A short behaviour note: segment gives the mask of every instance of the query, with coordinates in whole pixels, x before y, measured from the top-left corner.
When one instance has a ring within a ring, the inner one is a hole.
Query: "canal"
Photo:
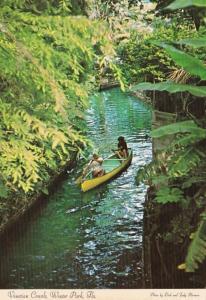
[[[35,216],[28,216],[26,220],[14,228],[15,238],[7,245],[2,244],[0,248],[0,288],[127,288],[142,288],[142,251],[143,219],[143,205],[145,198],[146,188],[143,184],[137,187],[135,183],[135,176],[138,169],[149,162],[152,156],[152,145],[149,137],[151,126],[151,110],[140,101],[122,92],[118,88],[98,93],[91,98],[91,105],[86,117],[88,137],[92,140],[96,150],[104,157],[111,153],[111,149],[116,147],[118,136],[123,135],[134,153],[132,164],[122,175],[107,184],[83,194],[74,182],[81,169],[81,163],[73,171],[69,173],[67,178],[56,190],[49,200]]]

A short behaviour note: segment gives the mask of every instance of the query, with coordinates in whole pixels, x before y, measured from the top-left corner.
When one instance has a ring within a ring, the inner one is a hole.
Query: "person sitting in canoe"
[[[121,137],[118,137],[118,149],[116,153],[117,154],[119,158],[127,158],[128,156],[128,149],[127,144],[123,136],[119,136]]]
[[[93,178],[99,177],[104,175],[105,173],[105,171],[102,166],[103,160],[103,158],[94,153],[92,159],[84,170],[83,172],[83,176],[87,175],[85,174],[91,171],[92,173]]]

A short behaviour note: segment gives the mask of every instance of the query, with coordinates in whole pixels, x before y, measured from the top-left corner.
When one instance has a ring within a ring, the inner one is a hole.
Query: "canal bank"
[[[68,172],[72,170],[75,167],[76,163],[76,155],[75,153],[71,156],[74,158],[67,162],[67,164],[63,167],[59,168],[56,172],[49,180],[47,184],[47,188],[44,188],[44,193],[40,190],[33,194],[33,196],[28,197],[28,199],[27,203],[10,216],[9,220],[4,225],[3,223],[0,229],[0,241],[5,239],[12,231],[13,226],[18,226],[18,223],[21,223],[26,215],[27,214],[31,214],[35,212],[40,207],[46,203],[48,197],[54,192],[56,188],[66,177]],[[25,201],[20,201],[23,202]]]
[[[151,124],[151,112],[145,105],[134,98],[123,93],[118,88],[100,93],[92,97],[90,108],[87,115],[88,134],[100,154],[105,158],[116,144],[118,135],[124,135],[129,145],[133,148],[134,156],[132,164],[127,171],[110,183],[87,193],[82,193],[76,185],[75,180],[82,168],[81,161],[66,179],[36,216],[30,215],[22,224],[15,228],[13,234],[14,238],[7,247],[1,250],[1,265],[0,280],[1,288],[142,288],[142,263],[143,207],[146,191],[145,185],[136,186],[135,180],[136,170],[150,161],[152,153],[151,142],[149,137]]]
[[[168,182],[173,182],[166,177],[169,175],[169,169],[164,159],[169,152],[169,146],[177,142],[180,135],[169,134],[153,139],[153,157],[156,162],[156,170],[153,168],[153,178],[150,173],[150,187],[147,193],[144,212],[144,271],[144,283],[146,288],[204,288],[205,284],[205,262],[202,262],[195,271],[185,272],[185,263],[188,253],[188,249],[196,233],[197,226],[200,222],[200,216],[203,211],[204,203],[203,198],[197,199],[200,197],[202,190],[198,191],[195,186],[185,185],[185,202],[178,201],[178,196],[172,200],[168,201],[168,193],[162,196],[162,201],[156,199],[161,188],[167,187]],[[183,103],[180,103],[180,94],[170,94],[166,92],[156,92],[151,94],[153,106],[152,123],[152,131],[160,127],[178,122],[183,121],[185,117]],[[190,97],[191,104],[195,103],[195,105],[189,105],[188,112],[197,118],[203,117],[204,111],[204,102],[199,98]],[[181,187],[181,180],[177,177],[173,186]],[[163,180],[157,181],[158,174],[165,176]],[[198,248],[193,246],[193,252],[195,248],[196,253],[201,252]],[[188,163],[192,158],[192,153],[188,158]],[[147,171],[150,172],[152,167],[151,164]],[[173,157],[173,166],[176,162]],[[182,168],[178,167],[177,172]],[[182,162],[183,167],[186,164]],[[193,178],[191,175],[191,183]]]

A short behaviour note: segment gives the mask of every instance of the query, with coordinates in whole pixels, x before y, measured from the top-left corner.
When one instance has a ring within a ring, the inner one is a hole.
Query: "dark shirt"
[[[128,149],[127,144],[125,141],[122,141],[118,143],[118,148],[122,150],[124,150],[125,149],[128,153]]]

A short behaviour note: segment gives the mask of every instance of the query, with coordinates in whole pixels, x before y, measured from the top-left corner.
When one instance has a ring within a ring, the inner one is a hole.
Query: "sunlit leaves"
[[[0,135],[1,139],[0,146],[0,169],[5,182],[14,191],[32,192],[35,188],[48,180],[48,174],[55,171],[69,160],[74,152],[82,153],[82,147],[89,143],[82,133],[83,125],[78,120],[83,118],[84,109],[88,106],[88,93],[95,80],[95,72],[94,68],[100,60],[105,61],[104,67],[108,62],[101,57],[105,56],[111,58],[115,53],[113,47],[108,38],[108,34],[105,25],[91,21],[83,17],[68,17],[70,1],[58,1],[56,10],[50,15],[52,4],[44,16],[38,13],[38,17],[30,12],[25,13],[20,10],[26,4],[17,5],[15,10],[2,4],[1,17],[4,23],[0,24],[0,57],[0,98]],[[98,49],[96,54],[96,44]]]
[[[122,69],[127,78],[130,83],[135,82],[146,81],[153,81],[157,82],[162,81],[166,79],[168,73],[174,71],[175,67],[175,62],[173,62],[169,54],[160,47],[151,42],[155,40],[158,41],[166,41],[169,43],[194,35],[194,33],[191,29],[186,26],[179,28],[180,24],[179,23],[175,24],[177,28],[174,30],[174,24],[165,26],[164,22],[161,23],[163,24],[159,24],[156,29],[155,25],[153,32],[149,32],[144,34],[133,33],[128,43],[127,43],[120,48],[120,54],[124,63]]]
[[[13,115],[10,114],[11,105],[0,102],[2,117],[2,123],[6,129],[6,131],[2,131],[2,137],[0,145],[0,151],[1,157],[0,159],[2,174],[7,180],[12,179],[12,183],[15,184],[26,192],[32,190],[37,181],[42,180],[41,175],[41,167],[45,164],[52,168],[52,161],[58,157],[62,160],[66,161],[66,157],[68,157],[68,151],[71,151],[71,147],[69,146],[71,137],[53,127],[50,127],[43,122],[25,112],[25,111],[14,110]],[[48,150],[50,146],[53,151]],[[64,146],[68,144],[68,150],[66,146]],[[45,152],[45,147],[48,148]],[[74,146],[73,151],[76,149]]]
[[[1,158],[0,158],[2,174],[7,180],[11,179],[11,182],[17,185],[19,189],[23,189],[26,192],[33,189],[34,185],[40,177],[39,174],[39,162],[42,160],[38,154],[38,149],[36,153],[34,153],[34,149],[29,149],[30,144],[26,142],[20,141],[10,140],[12,141],[6,142],[6,141],[1,143],[0,154],[1,152]]]

